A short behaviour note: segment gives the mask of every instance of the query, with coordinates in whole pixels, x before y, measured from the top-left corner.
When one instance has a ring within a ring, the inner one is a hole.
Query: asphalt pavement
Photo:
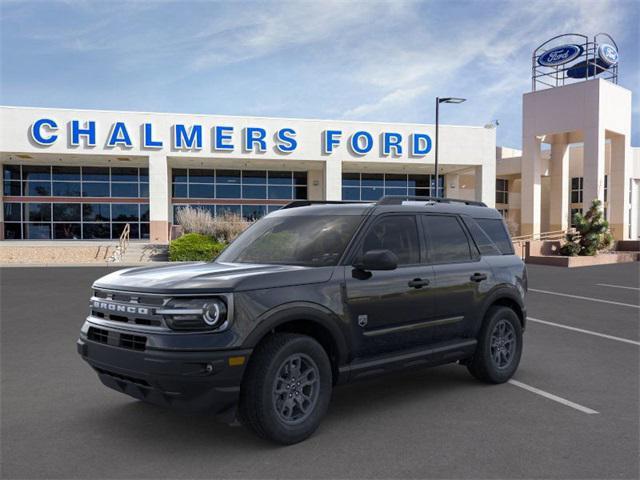
[[[632,478],[639,478],[640,278],[638,263],[573,269],[530,265],[529,270],[528,324],[522,361],[513,383],[490,387],[476,381],[461,366],[453,365],[389,375],[336,388],[328,415],[314,436],[300,444],[282,448],[257,438],[243,428],[226,426],[205,414],[184,414],[145,404],[103,387],[94,372],[78,357],[74,344],[86,311],[92,281],[110,270],[103,268],[5,268],[0,270],[1,450],[2,478]]]

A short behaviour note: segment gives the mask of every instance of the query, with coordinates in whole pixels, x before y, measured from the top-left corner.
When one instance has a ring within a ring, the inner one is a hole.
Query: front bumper
[[[83,333],[77,342],[78,353],[94,368],[103,384],[113,389],[144,401],[160,405],[192,410],[207,410],[217,414],[223,414],[233,410],[239,398],[241,379],[252,350],[176,351],[149,349],[137,351],[89,340]],[[241,366],[239,358],[243,358]]]

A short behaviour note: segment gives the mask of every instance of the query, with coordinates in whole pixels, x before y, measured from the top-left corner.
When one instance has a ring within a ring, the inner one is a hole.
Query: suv
[[[514,374],[521,356],[526,315],[524,300],[527,284],[526,267],[515,253],[500,213],[480,203],[415,197],[385,197],[377,203],[294,202],[264,217],[239,236],[215,261],[124,269],[95,281],[88,315],[77,342],[78,352],[91,366],[105,385],[144,401],[164,405],[211,410],[233,422],[236,418],[259,435],[286,445],[298,442],[312,435],[327,410],[334,385],[397,369],[459,362],[475,377],[489,383],[504,383]]]

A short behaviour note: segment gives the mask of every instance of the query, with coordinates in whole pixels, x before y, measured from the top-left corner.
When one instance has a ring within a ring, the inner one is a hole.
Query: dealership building
[[[220,116],[1,107],[2,129],[0,156],[3,171],[2,200],[3,204],[2,233],[3,239],[116,239],[127,223],[131,225],[131,237],[162,243],[168,241],[176,210],[186,204],[206,209],[215,215],[232,211],[253,220],[294,200],[376,200],[385,195],[472,197],[493,206],[495,199],[495,130],[491,128],[442,125],[439,130],[439,180],[434,179],[433,125],[395,124]],[[459,184],[460,177],[473,179],[472,183]]]
[[[189,204],[218,215],[228,211],[254,220],[294,200],[329,200],[374,201],[385,195],[438,196],[480,201],[501,211],[516,234],[531,235],[569,229],[573,212],[586,210],[594,199],[601,199],[615,239],[637,239],[640,235],[640,150],[631,146],[631,91],[617,85],[617,50],[614,64],[602,40],[585,38],[584,44],[543,45],[533,53],[532,91],[523,95],[523,150],[496,147],[496,127],[440,125],[436,136],[435,125],[367,122],[13,107],[0,107],[0,165],[4,179],[0,185],[0,240],[116,240],[129,223],[131,238],[156,244],[169,242],[177,210]],[[579,67],[583,55],[586,70],[578,71],[579,81],[568,81],[571,70]],[[589,71],[598,53],[610,63]],[[435,178],[435,138],[438,142],[439,176]]]

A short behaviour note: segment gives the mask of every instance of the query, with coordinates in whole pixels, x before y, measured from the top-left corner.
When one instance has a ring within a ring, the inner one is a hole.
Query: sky
[[[498,119],[497,144],[520,148],[522,95],[531,90],[531,53],[538,45],[557,34],[573,32],[592,36],[600,31],[611,34],[620,47],[619,83],[634,92],[632,145],[640,146],[640,0],[570,0],[374,1],[138,1],[96,0],[34,1],[0,0],[0,105],[69,108],[420,123],[434,123],[434,97],[456,96],[469,99],[461,105],[442,105],[440,119],[443,124],[483,125]]]

